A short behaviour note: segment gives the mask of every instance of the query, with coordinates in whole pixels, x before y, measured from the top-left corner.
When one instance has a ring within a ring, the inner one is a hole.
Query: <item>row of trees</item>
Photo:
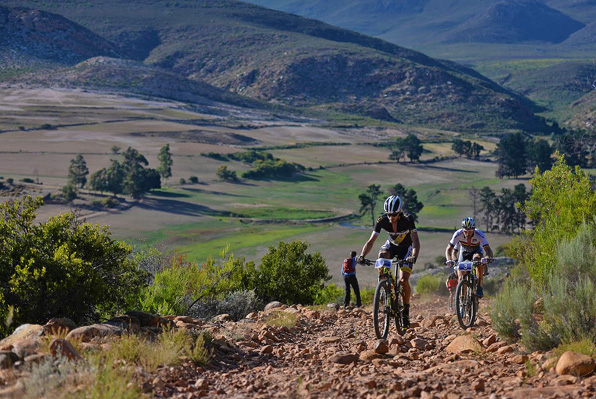
[[[476,204],[478,204],[481,217],[479,220],[485,226],[485,231],[498,230],[508,233],[521,232],[526,226],[526,217],[523,211],[523,207],[530,195],[527,191],[525,184],[518,184],[513,189],[503,188],[499,194],[486,186],[479,190],[473,187],[468,193],[473,202],[475,217],[476,211]]]
[[[416,191],[412,189],[409,189],[398,183],[388,189],[389,195],[399,195],[402,200],[402,209],[406,212],[413,216],[414,220],[418,220],[418,214],[424,206],[422,202],[418,201]],[[381,190],[380,185],[373,184],[368,186],[367,190],[359,195],[359,199],[361,203],[360,213],[362,216],[367,213],[370,213],[372,220],[372,224],[374,225],[376,216],[375,209],[378,203],[385,199],[385,195]]]
[[[307,169],[301,164],[293,163],[274,157],[269,153],[260,151],[250,150],[250,151],[228,154],[224,156],[218,154],[212,155],[208,155],[220,160],[226,160],[231,159],[253,165],[252,169],[242,173],[242,177],[248,179],[277,179],[290,178],[298,174],[303,173]],[[237,173],[229,169],[224,164],[216,170],[216,176],[221,180],[235,182],[239,180]]]
[[[453,141],[452,146],[452,150],[460,156],[465,156],[469,158],[478,158],[480,154],[485,148],[481,145],[475,142],[464,140],[458,138]]]
[[[122,194],[127,194],[136,199],[141,198],[152,189],[161,188],[161,179],[167,180],[172,174],[172,168],[173,162],[169,144],[161,148],[158,158],[160,163],[157,169],[147,168],[148,162],[144,155],[134,148],[130,147],[122,153],[122,160],[112,159],[109,167],[100,169],[89,177],[89,188],[102,192],[109,192],[115,195]],[[66,199],[73,199],[79,189],[84,187],[87,183],[89,172],[84,156],[80,154],[71,161],[68,172],[68,184],[62,188]]]
[[[552,147],[545,139],[535,139],[521,133],[511,134],[503,137],[498,144],[496,152],[498,163],[497,177],[518,177],[523,175],[537,167],[541,171],[549,170],[553,164],[553,154],[556,150],[563,155],[566,163],[571,166],[590,167],[596,166],[596,133],[582,130],[563,130],[554,136]]]

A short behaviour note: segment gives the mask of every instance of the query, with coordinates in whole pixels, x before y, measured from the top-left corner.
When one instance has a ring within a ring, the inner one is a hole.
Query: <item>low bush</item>
[[[345,291],[344,288],[338,286],[333,283],[327,285],[316,295],[314,303],[320,305],[324,305],[332,303],[342,305]]]
[[[236,321],[246,317],[249,313],[258,311],[264,309],[264,305],[257,297],[253,290],[240,290],[227,293],[223,299],[215,298],[210,298],[200,302],[191,308],[188,314],[194,317],[207,320],[221,314],[227,314]]]
[[[420,294],[436,294],[440,293],[441,287],[444,286],[445,278],[438,275],[427,274],[423,276],[418,279],[415,288],[416,292]]]

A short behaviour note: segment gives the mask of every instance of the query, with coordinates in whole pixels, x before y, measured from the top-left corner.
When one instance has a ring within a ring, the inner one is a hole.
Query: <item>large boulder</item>
[[[64,336],[71,331],[77,327],[76,323],[68,318],[52,318],[44,325],[43,330],[43,334],[47,336],[56,335]]]
[[[451,353],[457,354],[475,352],[480,352],[484,350],[484,349],[481,343],[473,337],[469,335],[462,335],[454,339],[446,348],[447,351]]]
[[[12,349],[12,343],[25,339],[31,339],[38,340],[43,330],[43,326],[38,324],[23,324],[16,329],[11,335],[1,341],[0,342],[0,350],[8,350]]]
[[[566,351],[559,359],[555,368],[558,375],[567,375],[569,374],[577,376],[582,376],[590,373],[595,370],[596,364],[593,358],[589,356],[571,351]]]
[[[78,340],[81,342],[89,342],[96,338],[102,338],[111,336],[115,335],[120,336],[125,331],[120,327],[108,324],[95,324],[93,325],[85,326],[77,328],[73,330],[67,334],[66,339],[70,341],[74,341]]]

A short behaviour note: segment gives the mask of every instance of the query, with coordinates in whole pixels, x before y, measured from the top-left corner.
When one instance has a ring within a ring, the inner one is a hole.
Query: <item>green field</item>
[[[109,225],[114,237],[142,246],[156,246],[161,249],[174,249],[199,262],[229,246],[231,253],[258,262],[271,246],[279,242],[299,239],[309,242],[312,250],[322,252],[337,282],[336,264],[352,250],[359,250],[371,234],[372,216],[355,217],[361,207],[357,196],[371,184],[379,184],[384,192],[397,183],[416,190],[425,207],[418,216],[422,248],[419,267],[443,254],[445,246],[460,219],[474,213],[467,191],[472,187],[490,186],[495,191],[527,180],[498,180],[494,176],[497,165],[489,160],[478,161],[454,157],[448,142],[436,142],[436,136],[449,137],[454,132],[426,131],[417,132],[422,139],[432,137],[434,141],[425,146],[424,161],[448,155],[445,161],[415,164],[389,162],[389,148],[372,145],[406,134],[394,128],[331,129],[311,124],[288,123],[282,120],[264,122],[264,115],[245,115],[246,120],[238,119],[244,110],[239,109],[234,117],[192,112],[182,103],[144,100],[104,94],[46,90],[34,91],[6,91],[1,101],[0,133],[0,177],[16,179],[33,178],[43,184],[26,185],[26,192],[36,195],[58,192],[65,183],[69,162],[79,153],[84,155],[91,173],[109,165],[112,146],[136,148],[147,157],[150,167],[156,167],[159,149],[168,142],[174,158],[173,173],[166,186],[136,203],[127,197],[124,208],[108,210],[91,208],[89,203],[100,194],[85,192],[71,205],[49,204],[40,209],[39,220],[75,208],[89,222]],[[214,172],[223,164],[240,174],[251,166],[234,161],[224,162],[200,155],[209,152],[227,153],[242,151],[249,146],[228,146],[209,141],[215,136],[231,133],[258,140],[257,146],[285,146],[290,148],[270,150],[274,156],[302,164],[310,168],[303,176],[289,180],[242,180],[236,183],[218,181]],[[181,141],[158,132],[193,131],[193,140]],[[507,241],[510,237],[489,233],[489,239],[495,247]],[[374,270],[362,270],[362,284],[374,281]],[[56,128],[20,130],[14,126],[39,126],[49,122]],[[199,184],[180,184],[180,179],[188,180],[190,176],[198,176]],[[196,127],[183,121],[210,120],[196,131]],[[338,145],[304,146],[295,144],[313,142],[334,143]],[[485,148],[494,149],[494,143],[481,141]],[[339,221],[312,221],[339,216]],[[385,240],[384,236],[378,239],[378,246]],[[381,213],[382,201],[375,212]]]

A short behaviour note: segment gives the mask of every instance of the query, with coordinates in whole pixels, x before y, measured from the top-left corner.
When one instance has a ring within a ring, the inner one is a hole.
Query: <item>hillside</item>
[[[466,68],[432,59],[421,53],[403,48],[384,41],[315,21],[230,0],[201,3],[183,1],[171,4],[148,0],[131,3],[120,0],[112,0],[89,6],[74,0],[61,2],[23,1],[6,3],[34,6],[69,18],[110,42],[122,57],[139,61],[189,80],[207,83],[221,89],[262,101],[281,104],[342,119],[352,115],[408,124],[462,131],[486,131],[520,129],[532,131],[543,129],[543,123],[534,117],[528,102],[524,98],[511,94],[494,83]],[[101,89],[101,79],[87,78]],[[50,85],[54,75],[45,73],[44,78]],[[61,73],[56,78],[65,83]]]
[[[349,29],[382,38],[396,44],[421,50],[434,56],[457,60],[478,60],[494,54],[501,44],[517,44],[508,47],[508,51],[499,53],[499,58],[538,56],[558,54],[575,55],[580,49],[573,40],[563,46],[554,46],[554,43],[564,42],[573,34],[583,36],[582,31],[596,18],[596,6],[591,1],[561,0],[527,0],[523,1],[493,0],[480,2],[469,0],[458,0],[447,2],[437,0],[387,2],[382,0],[304,0],[248,0],[252,3],[320,20]],[[458,45],[463,42],[482,42],[491,44],[480,47],[472,46],[462,50]],[[596,43],[592,42],[590,46],[593,51]]]

